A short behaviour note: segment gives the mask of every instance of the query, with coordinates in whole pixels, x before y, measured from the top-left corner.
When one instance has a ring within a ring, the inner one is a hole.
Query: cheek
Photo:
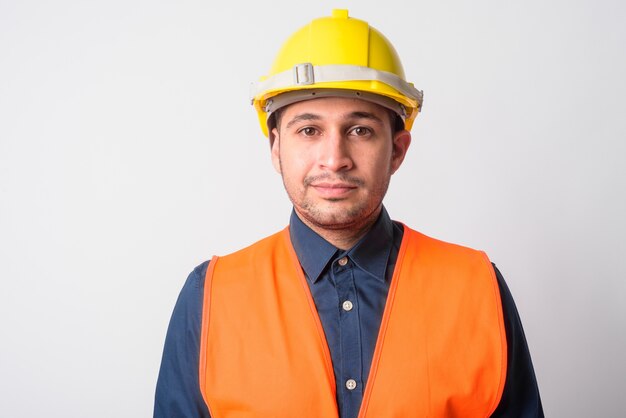
[[[283,147],[280,154],[282,165],[294,173],[305,171],[313,166],[315,152],[312,150],[305,147]]]
[[[291,183],[296,183],[300,182],[306,176],[308,172],[308,168],[306,160],[296,154],[282,153],[281,156],[280,162],[283,178],[287,181]]]
[[[363,156],[362,161],[362,167],[365,168],[368,173],[378,179],[381,175],[389,173],[391,167],[392,161],[391,151],[385,148],[383,149],[377,149]]]

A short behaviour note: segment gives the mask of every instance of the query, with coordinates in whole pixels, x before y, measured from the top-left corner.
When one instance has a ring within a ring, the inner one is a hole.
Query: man
[[[422,103],[422,93],[405,81],[402,66],[390,42],[365,22],[348,17],[347,11],[335,10],[332,17],[317,19],[294,34],[284,45],[269,76],[256,85],[253,101],[263,130],[270,140],[272,161],[294,206],[289,227],[244,249],[198,266],[187,280],[175,308],[168,331],[156,394],[155,417],[541,417],[543,412],[528,349],[514,303],[502,277],[484,253],[432,239],[390,219],[382,204],[391,176],[400,167],[412,140],[409,131]]]

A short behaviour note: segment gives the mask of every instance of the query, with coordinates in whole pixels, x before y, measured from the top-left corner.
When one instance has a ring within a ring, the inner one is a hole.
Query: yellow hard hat
[[[404,119],[405,129],[410,130],[414,120],[422,106],[423,93],[405,80],[403,67],[393,45],[377,30],[371,27],[367,22],[349,17],[347,10],[333,10],[332,16],[315,19],[292,35],[282,47],[275,60],[269,75],[252,84],[251,99],[257,112],[263,133],[268,136],[268,121],[272,113],[281,107],[300,101],[329,96],[341,96],[359,98],[377,103],[394,111]]]

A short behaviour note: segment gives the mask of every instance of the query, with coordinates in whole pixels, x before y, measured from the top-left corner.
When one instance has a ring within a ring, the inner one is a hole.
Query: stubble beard
[[[352,231],[365,228],[374,223],[382,207],[382,201],[388,189],[390,178],[390,170],[384,174],[385,181],[372,190],[368,197],[359,201],[347,208],[340,207],[340,203],[346,199],[324,199],[321,203],[307,197],[307,191],[315,181],[333,179],[362,188],[366,184],[363,180],[340,173],[336,175],[326,174],[306,177],[296,193],[300,196],[295,196],[287,185],[284,175],[281,176],[286,191],[297,213],[303,221],[311,226],[325,230],[333,231],[348,230]],[[336,203],[336,208],[331,207]]]

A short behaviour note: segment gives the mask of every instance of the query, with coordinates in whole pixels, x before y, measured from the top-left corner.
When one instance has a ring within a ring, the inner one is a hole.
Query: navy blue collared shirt
[[[341,418],[357,418],[368,376],[389,287],[403,234],[402,225],[391,221],[384,207],[378,219],[365,236],[349,250],[343,251],[333,246],[305,225],[293,211],[291,218],[290,233],[292,243],[304,272],[322,324],[331,355],[337,388],[337,402]],[[168,329],[155,398],[154,418],[186,417],[191,418],[211,418],[199,390],[198,368],[204,280],[208,262],[204,262],[191,273],[178,299]],[[501,274],[494,266],[501,294],[508,351],[507,374],[503,396],[492,417],[544,417],[533,367],[521,324],[514,302]]]
[[[347,251],[339,250],[305,225],[293,211],[291,216],[290,227],[291,240],[305,274],[323,326],[332,359],[337,391],[337,401],[341,417],[357,417],[368,376],[389,287],[403,234],[402,225],[392,223],[384,208],[379,218],[363,238]]]

